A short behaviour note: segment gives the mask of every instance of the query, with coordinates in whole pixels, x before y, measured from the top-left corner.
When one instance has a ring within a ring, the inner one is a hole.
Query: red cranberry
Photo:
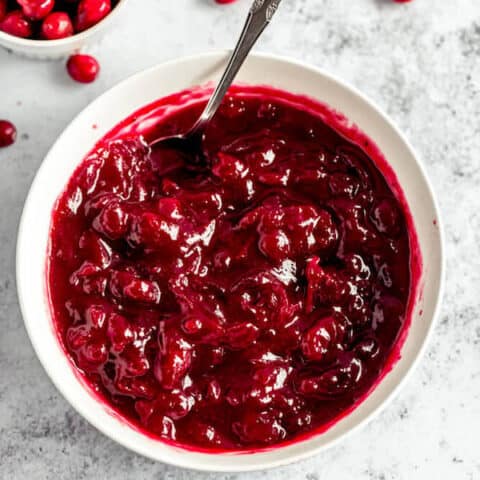
[[[0,120],[0,147],[6,147],[11,145],[16,141],[17,132],[15,126],[10,122],[6,120]]]
[[[67,65],[67,70],[72,79],[78,82],[83,83],[90,83],[94,81],[97,77],[100,71],[100,67],[96,59],[89,55],[80,54],[76,54],[71,56],[68,60]]]
[[[199,420],[191,420],[188,424],[186,431],[189,439],[190,437],[196,444],[203,445],[208,445],[212,447],[233,447],[232,443],[213,426]]]
[[[91,328],[98,329],[102,329],[106,323],[107,313],[106,309],[99,305],[90,305],[85,312],[85,318],[87,326]]]
[[[75,25],[77,31],[82,31],[87,29],[96,24],[110,13],[111,9],[111,4],[110,0],[80,0],[78,7]]]
[[[121,365],[121,369],[127,377],[140,377],[146,374],[150,368],[150,363],[145,354],[144,349],[141,345],[129,344],[124,350],[117,360],[117,364]]]
[[[85,325],[81,325],[77,327],[71,327],[68,329],[66,337],[68,345],[75,351],[85,345],[88,341],[90,337],[90,331]]]
[[[47,16],[43,21],[41,29],[42,37],[47,40],[52,40],[64,38],[72,36],[74,32],[72,23],[70,18],[68,14],[63,12],[54,12]]]
[[[306,359],[313,361],[319,361],[323,360],[330,354],[342,349],[342,342],[346,334],[346,321],[338,315],[324,317],[317,321],[305,334],[302,341],[302,352]]]
[[[169,440],[176,440],[176,429],[175,424],[172,419],[166,416],[162,415],[156,415],[152,415],[144,422],[148,429],[154,433],[160,436]],[[137,405],[141,402],[137,402],[136,406],[137,409],[142,407],[137,407]]]
[[[150,250],[153,250],[173,252],[177,251],[180,246],[179,237],[179,224],[178,220],[172,221],[154,213],[148,212],[144,212],[139,217],[134,218],[132,226],[131,233],[129,238],[132,243],[145,246]]]
[[[108,243],[96,233],[90,230],[83,233],[79,241],[79,246],[86,258],[96,265],[102,268],[106,268],[112,263],[112,249]]]
[[[133,377],[125,375],[119,375],[115,382],[115,386],[118,391],[130,397],[138,398],[153,399],[158,389],[151,378],[143,376],[144,377]]]
[[[118,239],[124,236],[128,227],[128,216],[127,214],[119,203],[112,201],[104,207],[100,213],[95,219],[92,226],[100,233],[102,233],[111,239]]]
[[[19,10],[15,10],[7,14],[4,18],[0,25],[0,30],[11,35],[23,38],[31,37],[33,32],[31,22],[24,16],[23,12]]]
[[[48,16],[53,9],[55,5],[55,0],[17,0],[18,4],[22,7],[23,12],[26,17],[34,21],[41,20]]]
[[[258,413],[253,411],[247,411],[238,422],[233,424],[233,429],[242,441],[251,444],[267,444],[280,441],[286,437],[286,431],[277,420],[275,415],[271,412],[266,411]]]
[[[110,282],[109,284],[111,292],[114,296],[120,299],[128,299],[137,302],[142,302],[148,304],[160,304],[161,292],[158,284],[154,281],[147,280],[138,278],[135,274],[125,271],[112,271],[110,275]]]
[[[131,343],[135,338],[134,333],[128,321],[122,316],[115,313],[109,317],[108,322],[107,334],[110,341],[112,351],[116,353],[121,353],[129,343]]]
[[[163,329],[160,336],[160,348],[155,361],[154,372],[155,376],[164,389],[171,390],[178,386],[190,368],[192,361],[192,346],[176,332]]]
[[[272,260],[279,261],[287,258],[290,252],[290,244],[288,236],[281,230],[277,230],[266,233],[262,233],[260,236],[258,246],[261,252],[266,256],[272,259]]]
[[[359,358],[365,360],[369,360],[374,358],[380,353],[380,348],[378,342],[373,338],[367,338],[358,343],[355,347],[355,351]]]
[[[187,395],[183,392],[179,390],[174,390],[170,392],[163,392],[159,394],[155,401],[155,410],[163,413],[174,420],[177,420],[186,417],[194,405],[194,400],[192,396]]]
[[[378,231],[389,236],[396,236],[399,232],[401,228],[400,219],[400,215],[394,201],[389,199],[383,199],[375,205],[371,213],[371,218]]]
[[[247,347],[253,343],[257,338],[259,334],[259,330],[256,326],[249,322],[229,326],[226,335],[226,341],[229,346],[233,349],[243,349]]]

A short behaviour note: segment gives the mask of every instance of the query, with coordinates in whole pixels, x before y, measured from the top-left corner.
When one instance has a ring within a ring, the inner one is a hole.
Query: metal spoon
[[[252,48],[264,30],[270,22],[279,5],[281,0],[254,0],[242,32],[221,79],[203,112],[190,130],[183,134],[158,138],[151,142],[150,146],[155,149],[160,148],[179,150],[187,154],[188,159],[197,164],[202,157],[202,143],[206,127],[218,109],[227,91]]]

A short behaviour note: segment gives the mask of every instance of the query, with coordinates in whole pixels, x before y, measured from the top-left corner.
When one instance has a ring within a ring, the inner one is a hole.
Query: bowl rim
[[[96,98],[72,119],[54,143],[42,162],[31,185],[25,201],[18,229],[16,249],[16,273],[17,293],[25,327],[31,343],[37,356],[52,382],[71,406],[93,426],[108,438],[112,439],[127,449],[150,459],[194,471],[231,473],[236,472],[251,472],[283,466],[301,461],[335,446],[362,428],[387,407],[406,383],[415,370],[423,356],[430,341],[438,318],[444,294],[445,274],[445,243],[443,223],[437,199],[420,157],[409,141],[389,116],[374,102],[352,85],[337,76],[310,64],[287,56],[267,53],[253,53],[249,55],[261,60],[270,60],[291,65],[296,68],[302,69],[313,75],[319,75],[341,87],[358,98],[377,113],[399,138],[411,155],[426,187],[426,191],[431,201],[438,231],[438,286],[432,307],[431,318],[417,353],[410,361],[403,375],[385,396],[383,400],[354,425],[323,445],[311,446],[298,453],[286,455],[279,459],[263,461],[250,466],[247,461],[240,467],[233,468],[215,465],[216,454],[209,454],[212,458],[208,465],[186,460],[187,456],[182,457],[182,461],[177,457],[160,456],[139,447],[133,442],[121,437],[115,437],[100,423],[96,417],[76,402],[68,391],[55,376],[43,352],[39,341],[32,332],[31,323],[26,314],[26,302],[28,295],[23,286],[20,271],[22,252],[25,234],[27,213],[32,202],[33,193],[37,190],[41,171],[47,168],[45,161],[58,143],[60,143],[73,124],[90,109],[92,109],[106,97],[123,88],[126,84],[135,82],[137,78],[150,74],[158,69],[199,60],[222,60],[230,50],[215,50],[204,53],[190,55],[166,61],[131,75]],[[254,452],[242,454],[245,459],[258,453]],[[306,445],[321,432],[302,442]]]
[[[51,40],[44,40],[25,38],[15,36],[2,31],[0,31],[0,44],[6,48],[13,48],[18,47],[34,49],[40,51],[45,51],[51,48],[60,47],[65,47],[86,40],[91,36],[110,25],[118,15],[118,14],[124,7],[128,0],[119,0],[116,6],[101,20],[91,27],[83,31],[64,38]]]

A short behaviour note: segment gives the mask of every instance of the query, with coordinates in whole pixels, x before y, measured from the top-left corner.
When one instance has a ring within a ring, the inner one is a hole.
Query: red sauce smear
[[[361,402],[397,360],[411,317],[422,267],[413,222],[397,180],[373,142],[339,114],[313,100],[266,87],[235,86],[206,131],[204,146],[208,167],[191,167],[179,152],[162,150],[152,153],[146,143],[158,135],[185,132],[202,110],[208,90],[200,89],[172,95],[138,111],[105,136],[74,173],[53,211],[48,266],[48,287],[55,327],[66,353],[88,387],[132,425],[148,435],[187,448],[211,452],[248,451],[286,444],[323,431]]]

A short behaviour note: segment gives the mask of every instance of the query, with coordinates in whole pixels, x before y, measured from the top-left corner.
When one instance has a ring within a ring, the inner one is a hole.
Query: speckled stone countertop
[[[17,227],[26,193],[42,158],[69,121],[95,97],[129,75],[164,60],[211,49],[232,47],[250,0],[239,0],[235,5],[219,6],[211,0],[131,0],[116,29],[92,50],[102,63],[102,77],[89,87],[73,83],[65,74],[64,62],[41,62],[26,60],[0,50],[0,118],[8,118],[19,127],[18,144],[0,152],[0,479],[188,479],[201,480],[232,479],[301,480],[480,479],[480,200],[480,2],[476,0],[439,1],[415,0],[410,4],[396,4],[389,0],[286,0],[257,49],[287,55],[327,69],[361,89],[393,117],[421,154],[439,199],[446,231],[447,274],[446,293],[442,311],[426,354],[413,376],[391,405],[370,424],[337,447],[294,466],[246,475],[221,475],[193,473],[149,461],[130,452],[98,433],[68,405],[50,382],[36,358],[23,327],[15,290],[15,244]]]

